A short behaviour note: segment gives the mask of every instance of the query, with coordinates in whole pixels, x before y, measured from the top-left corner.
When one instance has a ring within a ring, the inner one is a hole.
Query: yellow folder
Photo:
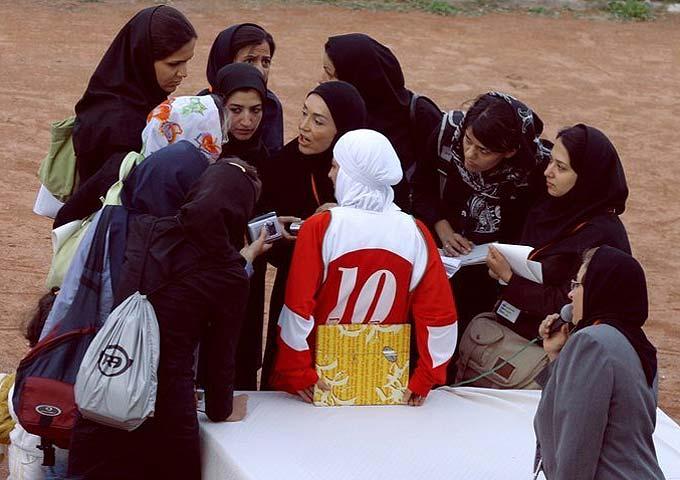
[[[400,404],[403,393],[408,386],[410,346],[410,325],[341,324],[343,325],[324,325],[317,327],[316,349],[316,371],[331,387],[331,391],[324,391],[315,386],[314,392],[314,405],[321,406],[365,405],[389,405]]]

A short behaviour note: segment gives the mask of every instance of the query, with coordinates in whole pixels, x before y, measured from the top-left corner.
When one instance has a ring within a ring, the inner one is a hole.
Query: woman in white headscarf
[[[400,209],[393,203],[394,197],[394,191],[392,187],[401,181],[403,174],[397,155],[388,139],[374,130],[355,130],[351,135],[346,135],[341,138],[334,149],[334,157],[329,175],[335,186],[335,194],[339,206],[356,208],[366,210],[380,212]]]
[[[287,285],[285,305],[279,318],[278,351],[271,383],[273,388],[299,394],[305,401],[311,402],[314,384],[327,388],[317,375],[307,338],[314,335],[316,326],[329,323],[366,323],[399,324],[409,321],[409,308],[414,322],[419,358],[403,400],[412,405],[421,405],[432,387],[445,382],[446,368],[456,344],[456,314],[451,291],[434,242],[424,226],[402,211],[393,203],[394,193],[392,187],[402,179],[402,172],[398,157],[388,139],[374,130],[356,130],[347,133],[339,139],[333,151],[334,159],[329,176],[334,183],[338,206],[310,217],[304,224],[298,236]],[[368,281],[375,274],[379,281]],[[381,279],[384,288],[377,289]],[[356,301],[359,296],[368,301]]]

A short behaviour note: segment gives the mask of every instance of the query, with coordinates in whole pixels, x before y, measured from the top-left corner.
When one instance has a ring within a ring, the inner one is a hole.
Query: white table
[[[244,421],[235,423],[210,423],[204,415],[200,420],[203,479],[208,480],[351,480],[356,479],[385,480],[407,479],[530,480],[534,454],[533,416],[541,393],[537,391],[507,391],[464,387],[432,391],[423,407],[313,407],[288,394],[277,392],[249,392],[248,415]],[[658,457],[667,479],[680,479],[680,427],[659,409],[655,437]]]

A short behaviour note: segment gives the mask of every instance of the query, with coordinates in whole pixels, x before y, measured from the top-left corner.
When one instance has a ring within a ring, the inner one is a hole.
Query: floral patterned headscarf
[[[219,110],[212,96],[181,96],[167,99],[152,110],[147,119],[147,124],[142,133],[143,148],[141,153],[145,158],[165,147],[178,141],[183,140],[190,142],[203,153],[211,164],[220,157],[223,137]]]

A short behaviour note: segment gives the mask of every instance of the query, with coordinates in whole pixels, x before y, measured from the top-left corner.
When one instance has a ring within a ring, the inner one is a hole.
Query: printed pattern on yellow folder
[[[317,326],[316,353],[316,371],[331,387],[331,391],[324,391],[315,386],[314,393],[314,404],[318,406],[369,405],[389,405],[400,404],[403,393],[408,386],[410,346],[410,325],[343,324]]]

